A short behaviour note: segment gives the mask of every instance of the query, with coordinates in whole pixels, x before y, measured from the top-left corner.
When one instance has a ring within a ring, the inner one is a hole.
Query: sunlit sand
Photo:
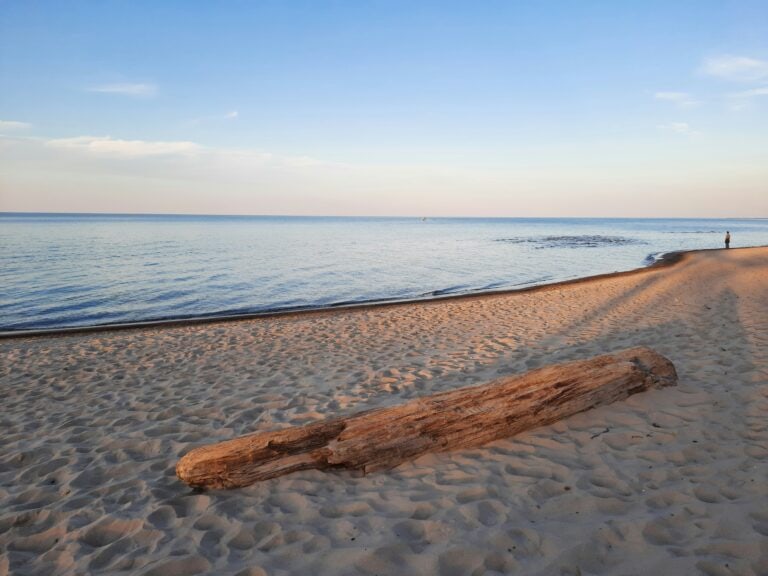
[[[493,574],[767,574],[768,563],[768,248],[705,251],[689,254],[671,266],[526,292],[208,324],[0,340],[3,440],[0,451],[0,575],[19,570],[51,574],[129,571],[144,574]],[[679,386],[647,392],[481,448],[425,456],[391,470],[361,477],[348,472],[305,471],[233,491],[192,492],[173,473],[178,458],[195,446],[253,431],[305,423],[471,384],[549,364],[641,345],[652,347],[675,362]]]

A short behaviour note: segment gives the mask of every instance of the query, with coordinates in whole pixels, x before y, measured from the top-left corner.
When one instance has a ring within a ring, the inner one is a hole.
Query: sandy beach
[[[0,466],[0,574],[130,574],[349,575],[469,574],[768,575],[768,248],[705,251],[685,255],[674,265],[525,292],[214,323],[0,340],[1,423]],[[176,461],[193,447],[250,432],[301,424],[491,380],[546,365],[641,345],[651,347],[675,362],[680,385],[645,393],[480,448],[425,456],[390,471],[361,476],[347,472],[301,472],[238,490],[195,493],[175,477]]]

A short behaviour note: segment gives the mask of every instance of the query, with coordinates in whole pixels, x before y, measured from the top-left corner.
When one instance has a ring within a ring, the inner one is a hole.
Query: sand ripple
[[[269,574],[544,574],[768,574],[768,249],[701,252],[670,268],[528,293],[210,325],[0,341],[0,378],[5,396],[0,418],[0,574],[238,574],[243,576]],[[175,479],[176,458],[194,446],[247,432],[297,424],[476,383],[549,364],[637,345],[650,345],[673,360],[681,377],[679,387],[643,394],[480,449],[425,456],[389,472],[366,476],[308,471],[232,492],[194,493]]]

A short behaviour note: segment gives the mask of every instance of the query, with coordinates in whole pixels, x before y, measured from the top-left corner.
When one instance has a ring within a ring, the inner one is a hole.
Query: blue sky
[[[527,216],[768,216],[768,4],[761,2],[164,2],[0,2],[0,210],[126,211],[131,212]]]

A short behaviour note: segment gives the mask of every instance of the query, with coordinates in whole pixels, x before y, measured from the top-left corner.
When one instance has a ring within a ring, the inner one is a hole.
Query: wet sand
[[[136,573],[141,574],[628,574],[768,574],[768,247],[688,253],[672,266],[525,292],[227,322],[0,340],[0,379],[4,394],[0,456],[0,574]],[[678,387],[645,393],[482,448],[426,456],[390,471],[359,477],[350,473],[301,472],[236,491],[194,493],[174,477],[176,459],[194,446],[253,431],[305,423],[525,371],[545,364],[587,357],[638,345],[651,346],[675,362],[680,379]]]

